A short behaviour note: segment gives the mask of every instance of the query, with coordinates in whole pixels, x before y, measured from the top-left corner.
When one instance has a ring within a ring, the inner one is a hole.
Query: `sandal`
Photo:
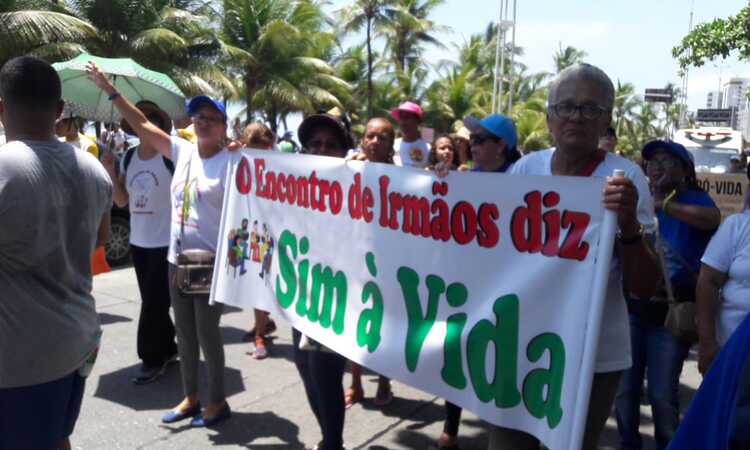
[[[260,337],[255,337],[255,350],[252,355],[253,358],[257,360],[265,359],[269,355],[265,343],[264,338]]]
[[[357,390],[350,388],[345,390],[345,409],[350,409],[353,405],[362,401],[364,397],[364,393],[363,390]]]

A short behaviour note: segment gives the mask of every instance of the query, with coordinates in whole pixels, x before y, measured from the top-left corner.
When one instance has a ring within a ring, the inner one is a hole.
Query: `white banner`
[[[236,152],[229,172],[211,301],[266,310],[291,322],[294,327],[339,353],[375,371],[447,399],[475,413],[487,421],[532,433],[553,449],[567,449],[581,440],[602,301],[611,250],[613,224],[603,233],[602,178],[513,176],[489,173],[452,173],[440,180],[428,172],[374,163],[346,162],[340,159],[259,151]],[[597,255],[601,236],[608,236],[609,247]],[[600,280],[594,293],[595,271]]]

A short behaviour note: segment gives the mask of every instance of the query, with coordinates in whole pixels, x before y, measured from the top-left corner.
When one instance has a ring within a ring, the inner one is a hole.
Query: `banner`
[[[712,198],[721,212],[723,219],[732,214],[742,211],[746,197],[748,181],[746,174],[716,174],[704,172],[697,172],[697,182]]]
[[[514,176],[491,173],[453,172],[440,180],[430,172],[382,164],[253,150],[235,153],[228,177],[211,301],[266,310],[291,322],[293,326],[331,349],[379,373],[447,399],[493,423],[525,431],[538,437],[551,449],[567,449],[579,442],[585,418],[603,295],[611,253],[613,222],[603,234],[602,178]],[[609,236],[609,248],[597,247],[603,235]]]

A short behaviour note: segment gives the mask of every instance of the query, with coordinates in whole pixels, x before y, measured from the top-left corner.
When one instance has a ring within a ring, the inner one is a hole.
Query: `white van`
[[[736,155],[742,156],[742,136],[740,132],[727,127],[702,127],[698,128],[678,130],[674,136],[674,141],[683,145],[689,151],[693,158],[697,172],[724,173],[729,171],[731,156]]]

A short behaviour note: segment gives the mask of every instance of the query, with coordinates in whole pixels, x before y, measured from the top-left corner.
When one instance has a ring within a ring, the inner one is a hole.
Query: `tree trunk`
[[[368,17],[367,20],[367,43],[368,65],[368,91],[367,93],[368,97],[367,104],[368,120],[373,117],[373,89],[372,74],[373,70],[371,34],[372,18]]]

